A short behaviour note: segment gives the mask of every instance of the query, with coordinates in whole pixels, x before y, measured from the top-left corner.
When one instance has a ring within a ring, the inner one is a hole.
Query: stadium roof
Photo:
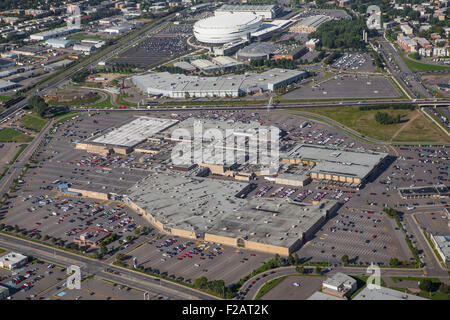
[[[207,28],[214,29],[228,29],[239,28],[239,26],[244,26],[255,23],[262,20],[260,16],[254,14],[249,12],[244,12],[240,13],[232,13],[215,16],[210,17],[202,20],[199,20],[196,24],[197,27],[207,29]]]

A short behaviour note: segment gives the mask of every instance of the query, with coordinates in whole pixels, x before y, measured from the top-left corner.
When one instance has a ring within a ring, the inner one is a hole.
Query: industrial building
[[[73,48],[73,50],[78,51],[84,52],[85,53],[89,53],[97,48],[95,46],[94,44],[75,44]]]
[[[339,206],[339,202],[332,200],[327,200],[317,205],[294,203],[285,199],[278,199],[257,198],[248,200],[237,197],[245,189],[249,187],[248,183],[190,176],[184,172],[155,170],[131,188],[125,198],[125,202],[133,209],[144,216],[149,222],[160,230],[171,235],[187,238],[214,242],[239,248],[243,248],[287,256],[298,248],[313,235],[322,224],[335,213]],[[179,194],[185,195],[180,199]]]
[[[0,257],[0,268],[4,268],[6,269],[13,270],[21,267],[28,263],[28,257],[19,253],[14,252],[10,252]]]
[[[5,92],[12,89],[19,87],[20,85],[11,81],[7,81],[2,79],[0,79],[0,92]]]
[[[104,131],[96,132],[94,136],[80,142],[76,143],[76,149],[86,150],[88,152],[98,153],[106,155],[113,151],[119,154],[127,154],[133,151],[133,148],[138,144],[145,141],[157,133],[177,123],[178,120],[154,118],[142,116],[140,116],[117,127],[108,128]]]
[[[160,95],[172,98],[201,97],[227,97],[236,97],[254,92],[273,91],[280,87],[307,77],[308,73],[304,71],[281,69],[275,68],[259,74],[254,73],[250,73],[243,75],[229,75],[217,77],[208,77],[188,76],[180,74],[171,74],[167,72],[157,73],[152,73],[140,76],[133,76],[131,79],[134,84],[145,93],[149,95]]]
[[[13,60],[3,59],[0,59],[0,69],[7,68],[14,66],[17,63]]]
[[[81,31],[81,29],[77,27],[72,27],[70,28],[66,27],[62,27],[60,28],[59,28],[34,34],[30,35],[30,40],[40,41],[44,41],[51,38],[54,38],[71,34],[77,32]]]
[[[265,19],[273,19],[283,12],[283,8],[278,5],[223,5],[223,6],[215,10],[215,15],[217,16],[230,13],[252,13],[256,15],[261,16]]]
[[[361,152],[353,150],[347,150],[315,145],[301,144],[296,146],[281,156],[281,161],[285,163],[296,164],[302,163],[311,166],[310,177],[314,180],[326,180],[347,183],[356,186],[363,184],[371,174],[375,173],[379,167],[383,164],[388,155],[387,153],[371,152]]]
[[[76,61],[68,59],[64,59],[50,64],[48,64],[44,67],[45,69],[54,70],[58,70],[62,68],[64,68],[74,63]]]
[[[50,38],[52,39],[48,39],[45,43],[46,45],[51,47],[60,49],[67,48],[70,46],[71,46],[75,43],[73,41],[64,39],[60,39]]]
[[[427,300],[427,299],[414,295],[409,294],[396,290],[384,287],[370,289],[366,286],[364,289],[359,292],[352,300]]]
[[[333,19],[333,18],[329,16],[325,15],[315,15],[303,19],[298,22],[289,28],[290,33],[291,32],[302,33],[308,33],[315,32],[320,25],[326,22],[334,20]]]
[[[439,235],[434,235],[432,233],[430,237],[438,253],[442,259],[446,264],[450,263],[450,235],[441,236]]]

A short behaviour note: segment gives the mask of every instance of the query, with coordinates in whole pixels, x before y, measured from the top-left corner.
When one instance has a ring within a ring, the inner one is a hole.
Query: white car
[[[294,286],[299,287],[300,285],[298,282],[294,282],[293,284]]]
[[[196,263],[197,264],[194,264],[195,267],[199,267],[200,265]]]

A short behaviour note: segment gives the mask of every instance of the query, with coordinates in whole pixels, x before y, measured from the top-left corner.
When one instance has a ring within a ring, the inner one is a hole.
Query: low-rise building
[[[404,36],[398,36],[397,39],[397,44],[405,50],[405,51],[410,52],[417,52],[417,44],[415,41],[408,37]]]
[[[322,286],[322,292],[328,294],[339,297],[340,298],[344,297],[349,296],[356,290],[357,286],[357,281],[353,278],[345,274],[339,272],[323,281]]]
[[[10,252],[0,257],[0,267],[3,268],[7,269],[12,270],[19,268],[27,264],[28,260],[28,257],[19,253],[14,252]]]
[[[46,45],[51,47],[54,48],[62,49],[63,48],[67,48],[72,45],[73,45],[74,42],[70,40],[62,39],[51,38],[46,41]]]
[[[401,24],[400,27],[402,31],[405,35],[412,35],[413,33],[413,28],[407,24]]]
[[[438,253],[442,259],[446,264],[450,263],[450,235],[440,236],[431,234],[431,236],[430,237]]]

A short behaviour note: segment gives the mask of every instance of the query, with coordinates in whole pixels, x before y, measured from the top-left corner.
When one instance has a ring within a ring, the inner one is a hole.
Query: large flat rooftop
[[[300,144],[280,156],[283,158],[315,162],[316,166],[310,172],[337,174],[340,174],[348,176],[352,176],[362,178],[369,174],[373,168],[379,164],[389,154],[378,152],[363,152],[351,150],[338,149],[315,145]]]
[[[159,132],[177,123],[179,120],[155,118],[142,116],[134,119],[118,127],[110,128],[106,132],[102,132],[86,141],[106,145],[111,145],[128,147],[132,147],[139,143],[144,141]]]
[[[242,182],[209,178],[193,177],[181,172],[169,171],[153,171],[148,176],[129,189],[128,196],[137,205],[153,216],[167,227],[192,231],[198,234],[206,233],[233,238],[242,238],[250,241],[277,246],[288,247],[292,245],[319,222],[324,220],[328,210],[332,209],[338,202],[330,200],[325,201],[318,205],[293,203],[285,199],[268,199],[264,198],[244,199],[235,196],[249,184]]]

